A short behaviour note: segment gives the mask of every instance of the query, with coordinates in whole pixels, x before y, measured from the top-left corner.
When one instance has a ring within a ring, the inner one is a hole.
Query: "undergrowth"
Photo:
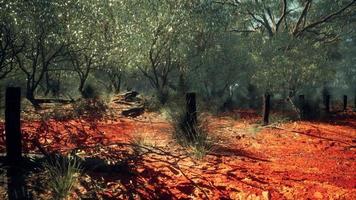
[[[103,118],[108,110],[108,106],[105,101],[98,98],[93,98],[95,99],[84,99],[77,102],[73,105],[73,112],[74,116],[80,117],[81,116],[88,116],[94,118]]]
[[[184,108],[180,110],[170,111],[170,117],[171,123],[174,129],[172,133],[173,139],[175,139],[179,145],[183,147],[188,148],[194,157],[198,159],[202,159],[211,152],[213,145],[213,141],[211,137],[209,137],[207,126],[207,121],[202,120],[200,116],[197,122],[192,125],[188,123],[187,114]]]
[[[52,158],[46,161],[43,165],[44,170],[48,175],[48,180],[47,184],[53,195],[53,200],[62,200],[67,199],[68,196],[76,183],[78,178],[82,171],[81,164],[78,158],[72,157],[70,156],[64,157],[56,155]]]

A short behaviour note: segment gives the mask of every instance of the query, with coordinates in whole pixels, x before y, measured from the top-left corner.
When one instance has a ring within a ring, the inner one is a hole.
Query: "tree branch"
[[[307,14],[310,8],[312,1],[313,0],[308,0],[305,5],[303,10],[295,26],[293,31],[293,35],[296,35],[298,31],[300,25],[303,19]]]
[[[283,21],[287,14],[287,0],[281,0],[282,4],[282,12],[281,16],[276,25],[276,32],[278,32],[281,22]]]
[[[334,12],[324,17],[319,20],[312,23],[306,26],[301,30],[296,33],[296,36],[301,36],[302,33],[307,30],[317,26],[321,24],[325,23],[333,19],[344,12],[346,10],[354,4],[356,3],[356,0],[352,0],[352,1],[337,11]]]

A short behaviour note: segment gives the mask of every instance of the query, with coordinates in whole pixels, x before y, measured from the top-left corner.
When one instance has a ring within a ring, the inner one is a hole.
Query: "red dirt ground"
[[[67,152],[75,148],[82,148],[85,155],[96,156],[110,160],[122,159],[123,151],[131,151],[124,145],[134,141],[139,141],[148,149],[142,149],[140,155],[131,159],[125,169],[104,173],[86,173],[85,177],[89,177],[88,184],[81,184],[77,189],[77,193],[84,195],[88,195],[93,192],[90,183],[100,183],[101,187],[94,198],[113,199],[356,199],[356,117],[355,113],[337,117],[332,120],[321,122],[289,122],[263,127],[258,127],[253,124],[256,119],[256,115],[250,112],[240,112],[240,119],[235,120],[228,117],[207,117],[211,134],[217,138],[216,144],[210,154],[201,160],[191,158],[188,153],[173,142],[170,138],[171,127],[166,121],[157,119],[150,114],[138,120],[119,118],[118,120],[92,121],[81,119],[62,122],[54,121],[45,121],[23,122],[23,131],[27,141],[37,138],[44,147],[49,151]],[[38,151],[30,143],[26,141],[25,146],[27,152]],[[3,136],[0,141],[3,145]],[[74,199],[78,194],[73,194]]]

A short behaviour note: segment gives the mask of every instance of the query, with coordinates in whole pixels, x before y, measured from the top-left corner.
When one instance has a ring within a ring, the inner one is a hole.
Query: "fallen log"
[[[122,115],[126,117],[136,117],[142,115],[144,112],[144,107],[134,107],[136,108],[132,108],[125,110],[122,111]]]
[[[129,102],[133,101],[137,101],[137,96],[139,93],[135,91],[131,91],[123,94],[124,100]]]
[[[75,100],[65,99],[35,99],[35,100],[38,104],[51,103],[61,103],[66,104],[75,102],[73,101]]]
[[[132,106],[136,104],[135,102],[128,102],[120,100],[114,100],[111,102],[118,104],[120,104]]]

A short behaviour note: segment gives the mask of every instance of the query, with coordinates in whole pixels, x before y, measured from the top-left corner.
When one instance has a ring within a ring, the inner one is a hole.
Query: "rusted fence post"
[[[265,94],[263,97],[263,123],[264,125],[268,125],[269,124],[269,120],[270,106],[270,96],[269,94]]]
[[[346,111],[347,109],[348,98],[347,95],[344,95],[343,98],[343,111]]]
[[[21,136],[20,117],[21,91],[21,88],[17,87],[10,87],[6,89],[5,120],[5,130],[6,144],[7,160],[11,165],[19,163],[22,159],[22,144],[21,142],[22,136]]]
[[[194,93],[187,93],[186,96],[186,109],[187,125],[189,126],[190,132],[192,134],[195,134],[195,129],[197,122],[197,116],[196,99],[196,94]]]

